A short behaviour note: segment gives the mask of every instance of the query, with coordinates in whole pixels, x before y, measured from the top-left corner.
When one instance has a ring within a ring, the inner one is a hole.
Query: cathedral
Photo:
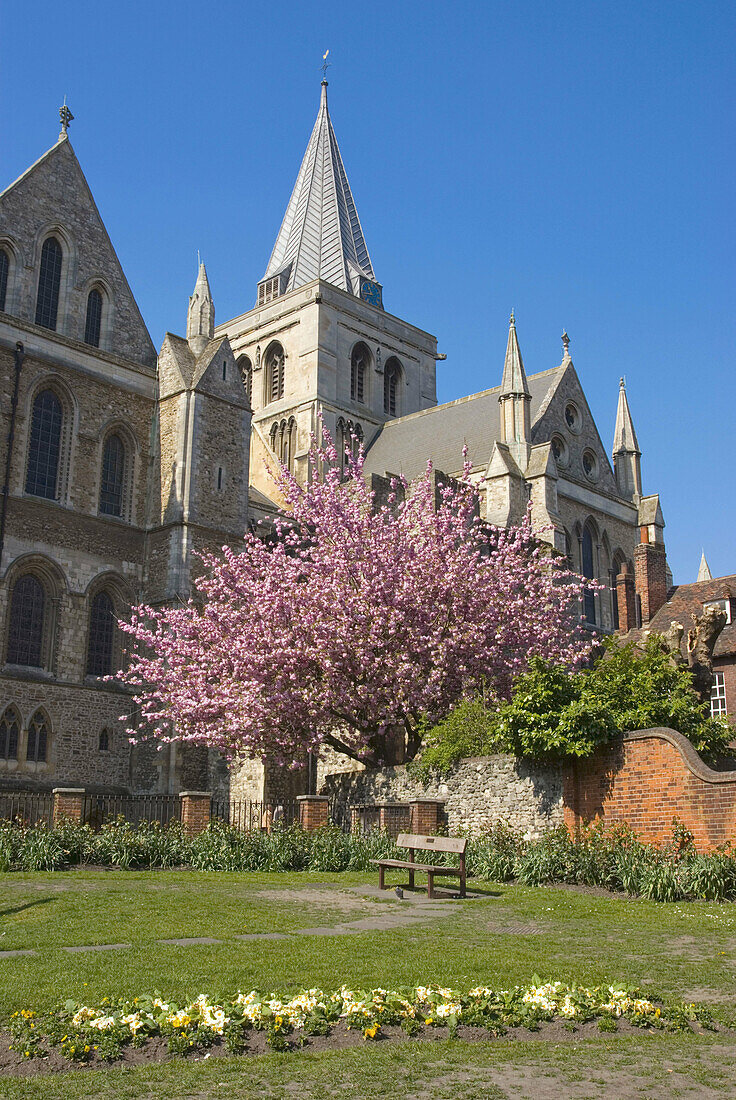
[[[643,495],[640,452],[623,381],[619,385],[611,461],[592,417],[564,334],[561,361],[527,374],[513,313],[505,347],[487,370],[498,386],[439,405],[436,396],[437,338],[383,309],[382,286],[374,270],[333,128],[324,80],[317,118],[252,308],[218,326],[206,269],[200,264],[182,336],[167,332],[157,354],[69,139],[70,112],[62,107],[59,140],[0,194],[0,376],[3,426],[2,493],[0,500],[0,787],[43,790],[69,785],[95,792],[175,792],[188,787],[265,800],[287,797],[284,775],[255,760],[233,769],[200,749],[129,744],[125,728],[136,723],[130,694],[109,678],[125,659],[117,622],[134,603],[158,604],[189,599],[201,551],[239,545],[245,529],[267,533],[283,504],[267,471],[280,462],[305,481],[311,437],[322,420],[342,451],[359,439],[366,452],[365,470],[380,500],[391,476],[417,477],[431,458],[438,475],[458,475],[464,446],[481,489],[484,517],[493,524],[517,523],[530,504],[534,523],[577,571],[603,585],[587,592],[581,612],[586,625],[607,632],[648,622],[665,601],[669,583],[658,495]],[[288,776],[288,784],[316,782],[313,769]]]

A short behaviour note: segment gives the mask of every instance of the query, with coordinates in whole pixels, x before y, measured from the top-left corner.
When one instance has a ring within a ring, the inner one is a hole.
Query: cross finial
[[[513,307],[512,307],[510,315],[510,324],[511,326],[515,326],[515,316]]]
[[[625,376],[620,377],[620,388],[621,390],[625,390],[626,386]]]
[[[569,357],[569,349],[570,339],[566,331],[563,331],[562,338],[561,336],[564,352],[564,357]]]
[[[327,59],[330,51],[328,48],[323,55],[323,63],[321,67],[323,76],[323,83],[326,83],[327,70],[330,64]]]
[[[66,97],[65,95],[63,104],[59,111],[59,115],[61,123],[61,135],[66,135],[69,124],[73,121],[74,117],[66,103]]]

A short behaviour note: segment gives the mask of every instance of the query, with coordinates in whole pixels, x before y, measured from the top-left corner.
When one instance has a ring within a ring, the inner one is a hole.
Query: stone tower
[[[641,465],[641,455],[626,395],[625,380],[621,377],[613,447],[613,462],[617,485],[622,496],[637,504],[641,500],[642,494]]]
[[[311,436],[321,418],[340,446],[355,436],[369,445],[384,421],[436,405],[436,338],[385,311],[382,287],[377,281],[332,124],[324,80],[318,114],[265,274],[258,285],[256,307],[217,328],[217,336],[227,336],[243,373],[253,409],[251,456],[252,512],[281,504],[266,469],[282,461],[303,481],[307,476],[307,458]]]

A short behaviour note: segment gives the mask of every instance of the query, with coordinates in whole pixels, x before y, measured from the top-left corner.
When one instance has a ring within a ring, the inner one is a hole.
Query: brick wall
[[[606,824],[627,823],[643,840],[658,842],[671,838],[673,817],[677,817],[694,835],[697,847],[707,851],[736,838],[736,772],[715,772],[705,765],[688,740],[673,730],[659,728],[634,732],[600,749],[593,756],[566,766],[563,778],[563,797],[565,821],[571,830],[584,821],[603,819]]]
[[[663,544],[643,542],[634,548],[634,560],[636,591],[641,600],[641,615],[643,623],[647,623],[665,603],[667,598],[666,553]]]

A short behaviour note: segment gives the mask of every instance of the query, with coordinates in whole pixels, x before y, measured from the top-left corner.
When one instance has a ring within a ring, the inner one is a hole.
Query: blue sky
[[[736,400],[734,153],[736,5],[731,2],[554,2],[384,2],[258,3],[131,0],[125,5],[39,0],[33,5],[6,5],[3,16],[4,63],[0,72],[0,181],[4,186],[54,142],[64,93],[76,118],[69,133],[156,344],[166,329],[182,331],[199,248],[206,261],[220,322],[252,306],[317,111],[321,56],[328,46],[331,113],[387,309],[436,334],[448,361],[438,364],[438,396],[442,401],[497,384],[502,368],[509,310],[513,305],[527,371],[536,372],[559,363],[563,328],[606,447],[610,449],[619,377],[624,373],[643,456],[644,490],[661,492],[669,557],[677,581],[694,580],[703,546],[715,575],[736,572],[736,486],[733,437]]]

